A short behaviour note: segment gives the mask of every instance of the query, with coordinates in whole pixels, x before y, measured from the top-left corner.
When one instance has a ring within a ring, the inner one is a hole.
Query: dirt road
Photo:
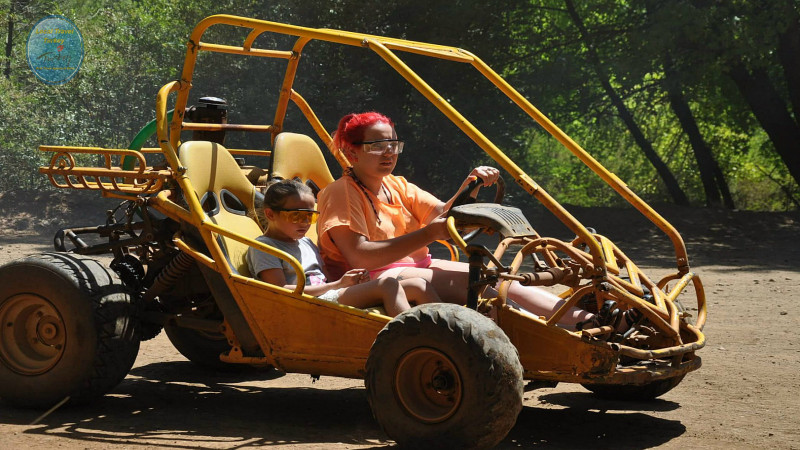
[[[666,207],[663,213],[685,237],[694,268],[702,276],[709,300],[708,343],[700,353],[704,366],[655,403],[610,402],[597,399],[579,386],[565,385],[526,392],[524,406],[515,427],[498,448],[755,448],[800,449],[800,316],[800,214],[726,212]],[[0,448],[45,448],[88,449],[165,447],[170,448],[231,448],[267,446],[291,449],[314,448],[338,449],[377,448],[393,446],[372,418],[362,381],[324,377],[314,382],[309,376],[254,373],[237,375],[206,372],[177,354],[163,334],[143,344],[134,368],[118,387],[97,403],[79,408],[61,408],[36,425],[30,425],[42,412],[14,409],[0,402]],[[632,212],[612,210],[578,210],[575,214],[604,231],[654,278],[669,271],[672,262],[669,242]],[[53,225],[48,219],[12,214],[0,204],[5,219],[0,237],[0,262],[50,249]]]

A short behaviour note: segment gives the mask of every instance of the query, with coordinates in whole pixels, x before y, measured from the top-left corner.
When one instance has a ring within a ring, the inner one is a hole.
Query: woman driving
[[[392,174],[405,143],[398,138],[392,120],[377,111],[346,115],[340,120],[331,145],[333,152],[342,152],[351,164],[343,176],[320,191],[317,204],[321,214],[318,225],[319,245],[323,259],[333,277],[338,277],[353,267],[369,268],[372,278],[391,277],[401,280],[407,278],[420,278],[429,281],[443,300],[461,304],[465,302],[468,280],[468,267],[466,263],[431,258],[427,246],[434,241],[449,238],[445,215],[455,198],[443,202],[400,176]],[[513,282],[507,296],[526,310],[538,315],[549,315],[564,302],[556,296],[537,287],[527,287]],[[482,166],[472,170],[458,192],[478,177],[484,186],[492,186],[500,176],[496,168]],[[591,313],[574,308],[562,318],[562,325],[573,326],[594,317]]]

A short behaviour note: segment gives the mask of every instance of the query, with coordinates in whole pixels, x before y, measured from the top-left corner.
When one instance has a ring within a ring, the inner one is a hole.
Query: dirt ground
[[[524,407],[513,430],[497,448],[710,448],[714,449],[753,448],[800,449],[800,308],[800,214],[738,212],[669,207],[656,207],[685,237],[693,269],[702,276],[709,302],[706,347],[700,351],[704,367],[690,375],[675,389],[651,403],[628,403],[598,400],[580,386],[566,384],[525,392]],[[198,368],[177,353],[163,334],[143,344],[135,365],[126,379],[100,401],[89,406],[61,408],[32,426],[42,411],[14,409],[0,402],[0,449],[25,448],[101,449],[114,448],[231,448],[266,446],[294,449],[314,448],[341,449],[381,448],[394,446],[372,418],[362,381],[327,377],[314,381],[307,375],[253,373],[237,375],[209,372]],[[77,226],[95,224],[97,205],[83,208],[76,199],[5,192],[0,198],[0,264],[27,254],[50,250],[53,233],[61,223]],[[674,253],[666,237],[631,210],[569,208],[577,216],[612,239],[654,279],[670,272],[674,264]],[[531,222],[541,230],[554,225],[542,213],[532,213]]]

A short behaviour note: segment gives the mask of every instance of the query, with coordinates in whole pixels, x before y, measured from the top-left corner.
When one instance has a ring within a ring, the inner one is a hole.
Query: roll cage
[[[159,210],[199,229],[208,252],[198,248],[177,234],[172,241],[178,249],[191,255],[199,263],[224,275],[232,290],[241,289],[244,294],[258,295],[248,280],[234,273],[225,262],[226,255],[214,236],[221,236],[275,255],[288,261],[299,275],[303,271],[295,259],[279,251],[210,221],[196,195],[183,195],[188,209],[177,204],[166,186],[175,182],[183,193],[195,192],[186,167],[178,155],[181,131],[240,131],[269,133],[273,141],[282,132],[289,103],[295,104],[323,143],[330,144],[331,138],[307,101],[293,87],[304,48],[314,40],[372,50],[473,141],[527,192],[535,198],[577,236],[576,240],[587,247],[584,253],[574,251],[570,245],[539,237],[521,242],[532,251],[538,247],[561,251],[592,271],[585,277],[593,279],[595,284],[571,289],[562,295],[571,299],[545,322],[553,326],[569,307],[575,306],[584,290],[588,293],[603,281],[615,295],[643,308],[648,318],[666,330],[672,345],[653,351],[623,346],[623,355],[642,359],[679,357],[702,347],[706,341],[701,331],[706,320],[706,301],[700,278],[690,271],[687,253],[683,239],[673,226],[555,125],[480,58],[463,49],[338,30],[309,28],[227,15],[215,15],[200,21],[191,34],[180,79],[166,84],[158,91],[154,126],[160,148],[137,151],[73,147],[41,147],[45,151],[56,152],[49,167],[40,169],[56,186],[83,189],[99,189],[106,195],[142,201],[142,196],[157,194],[147,199]],[[667,235],[674,248],[676,271],[653,283],[609,240],[592,232],[583,225],[404,62],[398,53],[408,53],[470,65],[655,225]],[[286,66],[272,123],[261,124],[195,123],[184,118],[198,56],[201,52],[209,52],[286,60]],[[699,313],[687,342],[682,339],[679,312],[674,305],[678,295],[690,282],[695,288]],[[241,46],[203,42],[206,31],[215,26],[229,26],[249,30]],[[263,33],[274,33],[297,38],[289,50],[257,48],[255,42]],[[70,153],[93,153],[105,156],[105,168],[77,168]],[[142,153],[163,153],[168,167],[160,170],[148,168]],[[229,150],[233,154],[270,156],[270,150]],[[368,344],[382,324],[380,320],[370,326],[363,339]],[[302,296],[304,277],[298,275],[298,284],[291,296]],[[641,299],[647,289],[654,294],[653,304],[645,304]],[[334,155],[343,169],[349,163],[338,151]],[[526,365],[526,375],[538,369],[533,359]],[[456,243],[467,253],[467,244],[456,238]],[[270,287],[276,293],[289,294],[284,288]],[[173,114],[169,106],[169,97],[174,92]],[[232,359],[242,363],[247,357],[240,354]],[[672,281],[676,285],[667,292],[661,292]],[[115,158],[122,161],[122,167],[112,166]],[[517,270],[522,262],[516,260],[512,264]],[[265,337],[260,347],[268,348]],[[534,351],[520,348],[522,354]],[[346,374],[357,374],[357,367]],[[626,280],[619,275],[627,271]],[[515,319],[508,319],[516,327]]]

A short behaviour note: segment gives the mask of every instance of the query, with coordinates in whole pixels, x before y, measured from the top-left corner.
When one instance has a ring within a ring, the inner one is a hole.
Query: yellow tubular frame
[[[690,272],[685,244],[675,228],[628,188],[626,184],[603,166],[555,125],[477,56],[458,48],[335,30],[308,28],[228,15],[215,15],[205,19],[197,25],[190,36],[181,78],[162,87],[158,94],[156,110],[158,141],[178,184],[184,192],[194,192],[176,153],[180,138],[180,132],[199,125],[186,125],[183,120],[198,54],[203,51],[284,59],[287,64],[272,123],[265,125],[229,125],[225,128],[269,132],[273,138],[282,131],[289,102],[295,103],[322,141],[328,146],[332,139],[305,99],[292,88],[303,50],[310,41],[318,40],[372,50],[403,77],[500,166],[526,191],[541,203],[588,246],[588,255],[584,259],[590,258],[591,278],[597,281],[608,280],[611,292],[630,306],[639,307],[649,319],[667,331],[677,344],[673,347],[649,352],[624,347],[622,353],[638,357],[671,356],[692,351],[703,346],[705,339],[701,332],[706,316],[705,299],[700,279]],[[590,233],[586,228],[397,56],[397,51],[423,55],[439,59],[469,64],[577,157],[626,200],[665,233],[673,244],[676,259],[677,273],[669,275],[654,285],[611,244]],[[274,254],[248,237],[225,231],[208,221],[196,197],[186,196],[189,208],[180,212],[180,217],[198,226],[219,273],[228,274],[229,284],[234,277],[214,236],[223,235]],[[673,302],[691,280],[698,293],[699,316],[695,327],[689,327],[697,339],[691,344],[682,344],[677,309]],[[200,41],[210,27],[220,25],[250,29],[241,47],[207,43]],[[290,51],[254,48],[255,41],[262,33],[275,33],[298,37]],[[640,292],[642,280],[653,287],[656,305],[648,305],[629,292]],[[619,278],[618,256],[632,276],[630,283]],[[167,121],[168,96],[176,91],[172,122]],[[662,290],[668,281],[680,279],[675,288],[666,293]],[[340,165],[346,167],[348,162],[339,152],[333,151]],[[298,274],[302,271],[294,258],[287,257]],[[550,324],[565,312],[563,307],[546,323]],[[500,297],[504,298],[509,282],[500,285]],[[459,237],[452,236],[462,250],[467,246]],[[154,201],[165,204],[166,197],[159,195]],[[303,288],[299,285],[293,294],[299,294]],[[452,217],[447,224],[453,228]]]
[[[282,130],[284,117],[290,100],[296,103],[325,143],[330,142],[330,138],[306,102],[291,89],[304,46],[313,40],[317,40],[371,49],[389,64],[513,177],[516,182],[539,201],[589,246],[597,276],[604,277],[606,269],[600,245],[593,240],[586,228],[557,202],[401,60],[393,52],[401,51],[470,64],[505,95],[577,157],[669,237],[675,249],[678,274],[683,275],[689,271],[688,258],[684,242],[674,227],[635,194],[617,176],[610,172],[563,132],[478,57],[463,49],[338,30],[315,29],[227,15],[215,15],[202,20],[192,32],[180,81],[177,88],[178,96],[175,102],[175,113],[168,133],[171,146],[176,149],[183,123],[183,113],[188,101],[188,87],[191,83],[198,52],[205,51],[228,53],[286,59],[288,62],[272,127],[273,137]],[[241,47],[202,43],[201,39],[207,29],[215,25],[225,25],[252,29]],[[297,36],[297,40],[291,51],[266,50],[253,48],[256,37],[268,32]],[[166,130],[164,122],[166,115],[164,108],[159,128],[160,133]]]
[[[56,187],[78,189],[99,190],[108,195],[114,192],[135,195],[156,193],[162,189],[165,181],[171,178],[171,172],[167,170],[163,171],[148,170],[143,154],[134,150],[122,149],[107,149],[95,147],[39,146],[40,151],[53,153],[48,167],[39,167],[39,172],[46,175],[51,183]],[[104,167],[77,167],[75,161],[74,154],[92,154],[102,156],[104,160]],[[134,170],[123,170],[119,167],[112,166],[112,159],[122,160],[127,157],[133,157],[137,162]]]

